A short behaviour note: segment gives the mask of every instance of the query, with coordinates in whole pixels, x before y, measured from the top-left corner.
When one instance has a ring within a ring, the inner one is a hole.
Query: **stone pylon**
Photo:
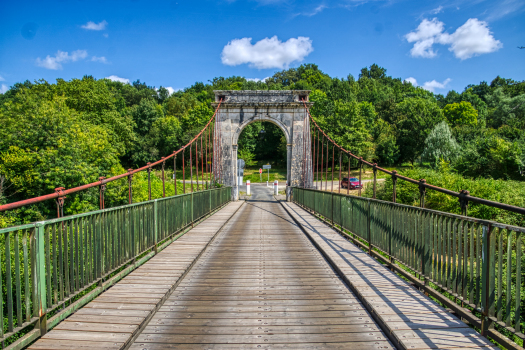
[[[312,187],[313,180],[311,147],[310,124],[305,105],[309,108],[313,103],[309,102],[309,91],[296,90],[278,91],[261,91],[215,91],[215,101],[212,105],[216,108],[222,99],[219,111],[216,116],[216,132],[215,137],[220,140],[219,145],[221,154],[220,163],[215,166],[220,168],[222,181],[225,186],[233,186],[232,197],[235,201],[238,197],[238,190],[236,186],[237,162],[237,142],[242,131],[247,125],[256,121],[264,121],[274,123],[283,131],[287,142],[287,185],[294,187]],[[214,149],[214,158],[219,158],[216,153],[219,149]]]

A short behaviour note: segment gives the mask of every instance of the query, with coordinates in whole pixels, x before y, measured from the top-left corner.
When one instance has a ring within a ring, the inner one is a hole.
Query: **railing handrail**
[[[341,193],[323,191],[321,190],[297,187],[291,187],[307,191],[319,192],[324,193],[330,195],[349,197],[360,200],[374,202],[384,204],[392,205],[398,207],[410,209],[416,209],[422,212],[437,214],[451,218],[457,219],[479,224],[490,225],[495,228],[508,229],[513,231],[525,233],[525,227],[510,225],[490,220],[474,218],[475,217],[466,216],[427,208],[423,208],[407,204],[398,203],[377,199],[366,197],[361,197],[353,195]]]
[[[108,208],[95,210],[83,213],[75,214],[70,215],[57,218],[42,220],[36,222],[3,228],[0,228],[0,234],[15,231],[17,231],[29,228],[33,228],[40,223],[51,224],[92,215],[111,212],[124,209],[147,204],[152,204],[157,201],[159,202],[171,199],[177,197],[190,196],[197,193],[201,193],[211,191],[216,191],[220,189],[220,187],[216,188],[213,188],[196,191],[183,194],[179,194],[171,196],[149,200],[139,202],[130,204],[124,204],[119,206]]]

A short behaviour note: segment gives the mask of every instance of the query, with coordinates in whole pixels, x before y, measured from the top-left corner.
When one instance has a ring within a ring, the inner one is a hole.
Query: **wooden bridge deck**
[[[471,349],[491,347],[491,343],[304,210],[291,203],[252,201],[241,206],[240,202],[232,203],[176,241],[150,261],[62,323],[29,348],[34,349],[248,349],[390,349],[395,347],[410,349]]]
[[[229,226],[223,230],[142,332],[130,349],[212,348],[217,349],[249,348],[352,349],[390,349],[390,343],[358,300],[348,289],[302,232],[277,202],[247,202]]]

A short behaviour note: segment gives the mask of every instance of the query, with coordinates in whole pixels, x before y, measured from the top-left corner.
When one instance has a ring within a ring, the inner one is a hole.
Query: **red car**
[[[358,178],[353,177],[351,178],[343,178],[343,180],[341,182],[341,187],[344,188],[348,188],[352,190],[362,188],[362,185]]]

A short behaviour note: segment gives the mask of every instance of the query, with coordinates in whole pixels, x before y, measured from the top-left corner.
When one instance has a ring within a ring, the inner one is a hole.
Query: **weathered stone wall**
[[[283,132],[287,141],[287,183],[292,186],[311,186],[312,176],[305,176],[309,180],[304,184],[303,166],[305,159],[312,159],[310,154],[304,155],[303,133],[306,117],[303,99],[309,107],[312,103],[308,102],[309,91],[215,91],[216,102],[212,105],[216,108],[222,98],[221,107],[217,116],[220,122],[222,158],[222,177],[226,186],[236,186],[237,142],[243,129],[249,124],[256,121],[267,121],[276,124]],[[231,195],[237,199],[239,193],[235,192]],[[311,152],[309,147],[306,152]]]

